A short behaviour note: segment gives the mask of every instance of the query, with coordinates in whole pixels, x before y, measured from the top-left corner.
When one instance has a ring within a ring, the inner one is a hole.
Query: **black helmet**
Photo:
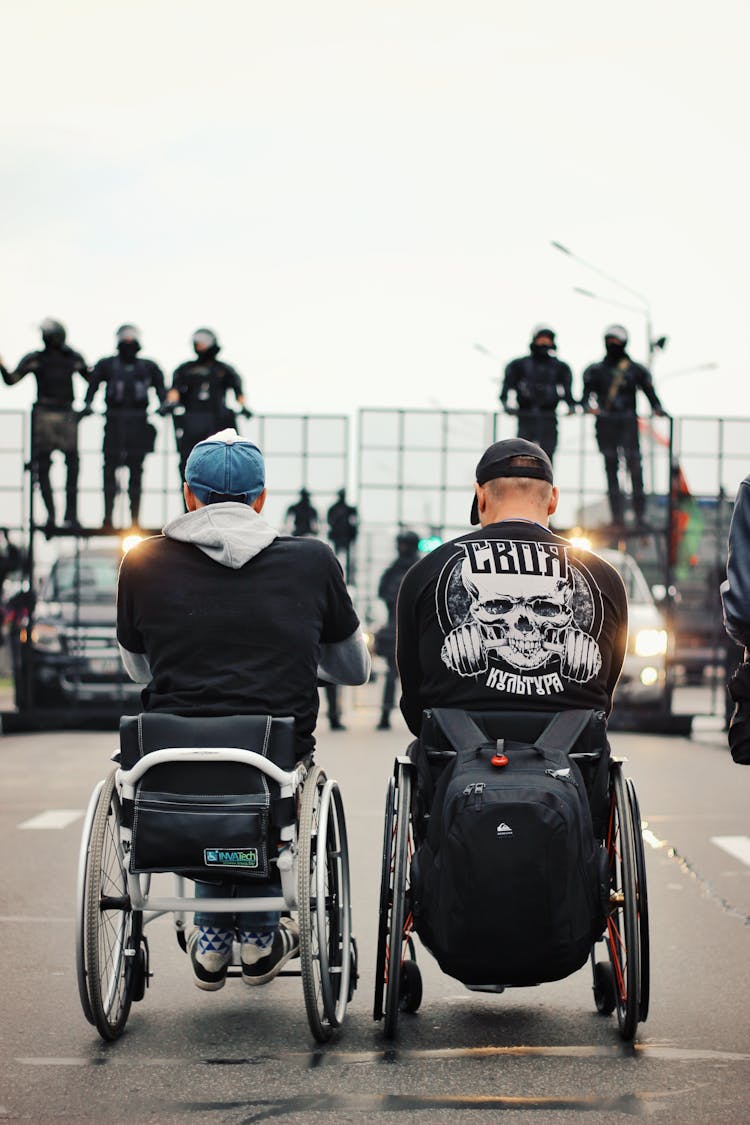
[[[66,331],[63,325],[59,322],[51,318],[46,318],[40,323],[40,328],[45,345],[53,347],[60,347],[65,343],[66,337]]]

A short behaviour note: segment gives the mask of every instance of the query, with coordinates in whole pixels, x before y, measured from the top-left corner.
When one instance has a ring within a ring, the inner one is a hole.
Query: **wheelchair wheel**
[[[403,977],[404,956],[407,950],[413,955],[413,945],[410,940],[412,921],[409,899],[409,882],[411,857],[413,850],[411,811],[412,780],[410,762],[398,760],[396,768],[395,782],[389,786],[387,797],[386,830],[390,829],[385,839],[382,870],[384,887],[381,885],[381,912],[379,936],[383,936],[383,955],[376,968],[381,996],[384,982],[385,995],[384,1012],[384,1035],[389,1040],[396,1036],[399,1010],[415,1010],[421,1000],[421,986],[417,997],[415,974],[408,969],[405,981]]]
[[[638,918],[640,949],[639,1010],[639,1022],[645,1022],[648,1015],[650,996],[650,950],[648,900],[645,855],[639,805],[634,783],[631,779],[627,779],[626,784],[633,827],[637,884]]]
[[[120,805],[115,786],[114,770],[101,786],[93,817],[86,850],[83,909],[83,965],[91,1019],[104,1040],[116,1040],[124,1029],[136,991],[141,992],[139,974],[143,971],[142,928],[142,912],[132,910],[128,893],[124,858],[120,841]]]
[[[98,804],[99,796],[105,782],[99,782],[92,793],[84,820],[79,857],[76,898],[76,965],[79,996],[84,1016],[90,1024],[95,1024],[89,1000],[85,953],[86,911],[86,892],[89,852],[93,820]]]
[[[299,826],[298,895],[301,971],[306,1009],[311,1030],[317,1042],[327,1042],[342,1023],[350,996],[356,954],[352,947],[350,889],[347,836],[341,795],[336,782],[328,779],[319,767],[313,767],[304,784]]]
[[[611,962],[600,961],[593,964],[593,989],[596,1008],[600,1014],[609,1016],[614,1012],[617,1001],[614,973]]]
[[[383,1003],[386,975],[386,961],[388,938],[389,910],[392,892],[391,878],[392,870],[392,847],[395,810],[395,776],[390,776],[386,792],[383,842],[381,864],[381,873],[375,977],[375,989],[373,1015],[375,1021],[381,1020],[384,1014]]]
[[[412,958],[403,961],[401,967],[401,977],[399,991],[399,1004],[400,1010],[409,1013],[414,1013],[418,1010],[422,1000],[423,990],[421,972],[414,956],[413,940],[409,937],[408,946]]]
[[[612,762],[610,777],[610,806],[606,841],[609,859],[610,894],[609,913],[607,920],[606,941],[614,977],[615,993],[615,1007],[621,1037],[628,1042],[634,1038],[639,1016],[640,968],[640,937],[638,921],[638,907],[636,853],[631,807],[620,762]]]

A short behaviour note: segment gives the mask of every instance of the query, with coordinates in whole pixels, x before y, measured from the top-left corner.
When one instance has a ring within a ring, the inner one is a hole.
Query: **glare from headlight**
[[[60,653],[62,650],[62,644],[59,630],[53,625],[42,623],[37,623],[32,627],[30,639],[33,646],[49,653]]]
[[[592,546],[591,540],[586,536],[582,534],[574,534],[568,538],[571,545],[577,548],[589,551]]]
[[[666,630],[649,629],[642,629],[635,635],[634,650],[637,656],[648,657],[666,654],[667,649],[667,634]]]
[[[640,672],[640,679],[642,684],[647,687],[651,686],[657,682],[659,674],[657,669],[652,666],[647,666]]]
[[[142,542],[145,536],[134,534],[125,536],[122,540],[121,547],[123,555],[127,554],[132,549]]]

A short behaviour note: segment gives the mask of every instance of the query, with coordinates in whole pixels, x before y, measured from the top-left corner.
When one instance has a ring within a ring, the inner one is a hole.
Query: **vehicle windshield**
[[[79,601],[83,603],[105,603],[114,600],[120,558],[96,557],[91,556],[78,559],[74,558],[59,560],[55,563],[45,586],[43,597],[49,601]]]
[[[606,553],[604,557],[617,569],[623,580],[629,601],[640,604],[653,603],[653,597],[644,576],[634,561],[630,556],[615,551]]]

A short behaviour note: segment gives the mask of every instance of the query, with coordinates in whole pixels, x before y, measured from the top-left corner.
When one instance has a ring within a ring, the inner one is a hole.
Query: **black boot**
[[[391,726],[389,712],[384,709],[381,714],[380,720],[376,728],[378,730],[387,730],[391,729]]]

